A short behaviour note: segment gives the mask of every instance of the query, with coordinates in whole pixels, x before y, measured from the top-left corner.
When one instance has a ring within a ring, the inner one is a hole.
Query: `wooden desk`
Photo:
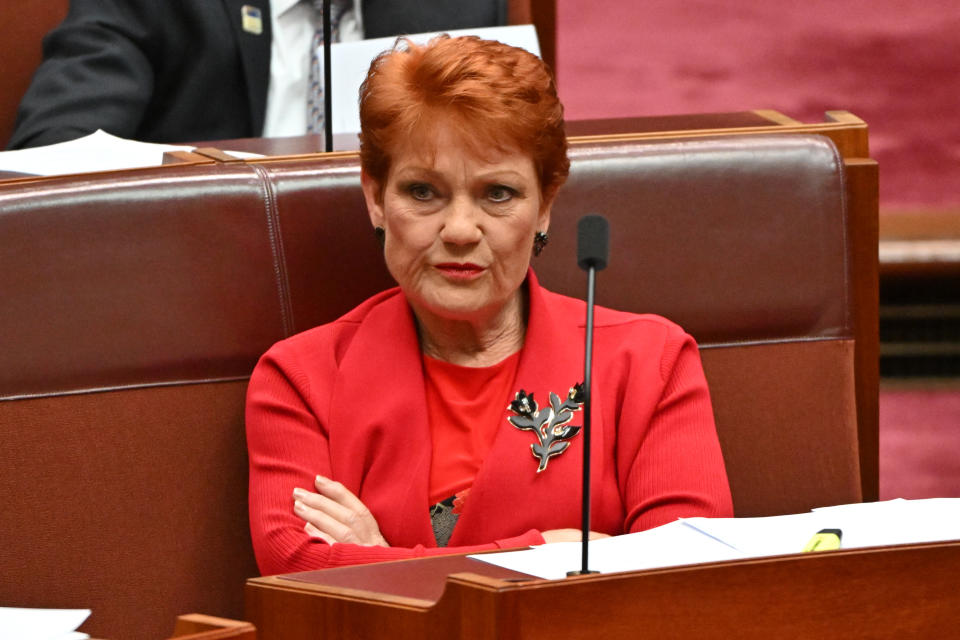
[[[708,639],[751,638],[896,638],[945,637],[960,621],[960,593],[956,588],[956,573],[960,565],[960,541],[807,554],[626,573],[578,577],[555,581],[530,579],[463,556],[423,559],[251,579],[246,586],[246,618],[256,626],[260,640],[453,638],[493,640],[684,638]]]
[[[640,135],[646,138],[686,136],[725,135],[740,133],[820,133],[832,137],[845,157],[854,153],[867,158],[866,141],[867,124],[845,111],[828,112],[826,122],[805,124],[773,110],[758,109],[750,111],[634,117],[572,121],[566,123],[567,135],[572,138]],[[271,156],[299,155],[322,152],[324,142],[322,135],[310,135],[274,138],[249,138],[183,143],[229,150],[253,152]],[[360,148],[356,134],[339,134],[334,136],[334,149],[340,151],[352,151]]]

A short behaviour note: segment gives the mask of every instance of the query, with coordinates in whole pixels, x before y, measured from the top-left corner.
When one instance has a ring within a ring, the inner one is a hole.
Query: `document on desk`
[[[589,569],[605,573],[798,553],[802,552],[813,536],[825,529],[841,530],[841,549],[960,540],[960,498],[938,498],[923,500],[896,500],[825,507],[805,513],[779,516],[744,518],[686,518],[646,531],[598,540],[590,542]],[[545,579],[562,579],[568,570],[579,570],[581,562],[581,543],[558,543],[538,546],[522,551],[475,555],[470,557]]]
[[[40,147],[0,152],[0,170],[46,176],[158,166],[162,164],[163,154],[169,151],[190,151],[195,147],[147,143],[120,138],[99,130],[94,133],[74,140]]]
[[[903,544],[912,544],[960,539],[960,499],[950,498],[919,500],[897,499],[883,502],[850,504],[815,509],[809,513],[759,518],[728,518],[724,519],[692,518],[682,520],[707,535],[715,536],[751,556],[760,556],[795,553],[802,549],[805,542],[822,529],[837,529],[843,532],[841,548],[846,549]]]
[[[719,540],[706,535],[678,520],[672,523],[641,532],[591,541],[589,545],[589,568],[603,573],[640,570],[671,566],[738,559],[745,557],[742,552]],[[469,556],[489,563],[545,579],[559,579],[565,577],[567,571],[579,570],[581,566],[581,544],[577,541],[536,546],[528,550]]]
[[[192,151],[197,147],[142,142],[118,137],[99,130],[93,133],[78,139],[40,147],[0,152],[0,170],[39,176],[50,176],[162,166],[164,153],[176,151]],[[260,154],[246,152],[230,151],[229,155],[243,159],[264,157]]]
[[[75,631],[91,614],[90,609],[47,609],[0,607],[0,639],[45,640],[84,640],[89,638],[88,634]]]
[[[913,544],[954,540],[960,540],[960,498],[933,498],[917,500],[893,500],[882,502],[844,505],[814,509],[814,513],[829,516],[823,521],[837,522],[839,527],[844,529],[843,548],[850,548],[899,544]]]

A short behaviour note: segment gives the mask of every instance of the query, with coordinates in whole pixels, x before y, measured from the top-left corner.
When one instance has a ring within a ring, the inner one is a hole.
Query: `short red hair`
[[[541,192],[545,198],[551,196],[565,181],[569,171],[562,105],[558,98],[554,80],[546,64],[535,55],[522,49],[472,36],[453,38],[442,34],[423,46],[400,37],[393,49],[380,54],[372,63],[360,90],[361,162],[363,169],[383,188],[390,168],[391,153],[410,140],[416,140],[441,118],[452,118],[471,150],[480,154],[492,146],[501,150],[519,150],[531,156],[539,176]]]

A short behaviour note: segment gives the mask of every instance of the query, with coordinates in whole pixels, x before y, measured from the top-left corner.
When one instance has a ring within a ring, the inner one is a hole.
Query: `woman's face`
[[[436,127],[433,139],[421,146],[409,146],[394,154],[384,186],[363,175],[363,187],[372,222],[386,230],[385,255],[387,267],[418,314],[429,313],[439,318],[483,323],[496,315],[515,299],[528,269],[535,231],[547,229],[551,203],[542,200],[538,177],[531,157],[519,151],[504,153],[493,149],[482,158],[473,154],[449,125]]]

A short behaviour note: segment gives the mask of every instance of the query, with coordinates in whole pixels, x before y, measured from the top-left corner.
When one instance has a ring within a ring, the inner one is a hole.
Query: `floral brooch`
[[[557,394],[549,392],[550,406],[540,410],[532,392],[528,394],[522,389],[516,393],[515,398],[510,404],[508,409],[516,415],[507,417],[510,424],[521,430],[533,431],[537,438],[537,442],[530,445],[533,456],[539,461],[537,474],[545,469],[550,458],[560,454],[570,446],[569,440],[580,432],[581,426],[567,426],[573,417],[573,412],[581,410],[584,398],[583,383],[578,383],[569,389],[567,396],[562,402]]]

